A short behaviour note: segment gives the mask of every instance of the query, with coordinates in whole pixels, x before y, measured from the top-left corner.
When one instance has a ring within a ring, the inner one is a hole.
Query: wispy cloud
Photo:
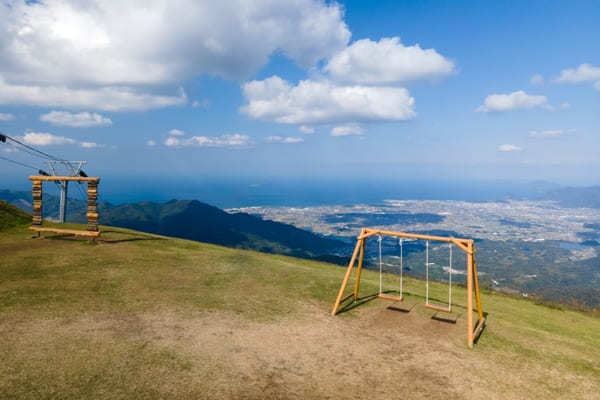
[[[62,145],[65,144],[74,144],[77,142],[75,140],[67,137],[62,136],[54,135],[50,133],[40,132],[28,132],[23,135],[23,140],[26,144],[38,146]]]
[[[203,99],[201,100],[196,100],[192,102],[192,107],[195,108],[208,109],[210,105],[210,101],[207,99]]]
[[[523,150],[522,148],[513,144],[503,144],[498,147],[498,149],[499,151],[504,152],[518,152]]]
[[[98,148],[105,147],[105,145],[96,143],[95,142],[91,142],[81,141],[83,142],[79,142],[80,147],[91,149],[92,148]]]
[[[66,145],[79,145],[80,147],[89,149],[105,147],[105,145],[89,141],[80,141],[67,137],[45,132],[26,132],[21,138],[23,142],[29,145],[43,147],[43,146]]]
[[[112,125],[112,120],[97,113],[84,112],[76,113],[72,113],[64,111],[52,111],[48,113],[40,116],[40,120],[58,126],[81,127],[85,127],[108,126]]]
[[[181,130],[177,129],[171,129],[168,133],[169,135],[174,136],[184,136],[185,134],[185,132]]]
[[[10,121],[14,119],[15,118],[13,114],[7,113],[0,113],[0,121]]]
[[[299,130],[301,133],[309,135],[309,134],[313,134],[315,133],[315,129],[313,127],[304,125],[299,126]]]
[[[359,125],[355,124],[348,124],[350,125],[335,126],[330,132],[331,136],[344,136],[357,135],[361,135],[364,133],[362,128]]]
[[[530,80],[530,84],[533,86],[540,86],[544,84],[544,79],[542,75],[538,73],[538,74],[533,75]]]
[[[555,137],[562,136],[565,132],[562,130],[549,130],[537,131],[533,130],[529,132],[529,137],[544,138]]]
[[[181,138],[173,136],[168,137],[164,142],[164,145],[168,147],[233,147],[231,148],[240,147],[248,147],[252,143],[249,136],[240,134],[223,134],[225,135],[211,137],[209,136],[194,136],[187,138]]]
[[[280,143],[291,144],[300,143],[304,141],[304,139],[299,137],[290,137],[274,136],[270,136],[265,139],[265,140],[270,143]]]

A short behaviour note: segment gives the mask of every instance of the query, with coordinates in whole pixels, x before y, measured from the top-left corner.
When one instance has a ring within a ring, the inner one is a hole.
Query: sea
[[[329,205],[377,204],[389,199],[444,200],[459,200],[476,202],[487,201],[500,201],[510,199],[534,198],[555,185],[543,182],[469,181],[429,180],[400,178],[396,180],[388,179],[313,178],[309,179],[291,178],[210,178],[196,179],[164,178],[159,179],[153,178],[136,177],[135,179],[103,179],[100,186],[101,199],[116,204],[141,201],[197,200],[223,208],[258,206],[275,206],[298,207]]]

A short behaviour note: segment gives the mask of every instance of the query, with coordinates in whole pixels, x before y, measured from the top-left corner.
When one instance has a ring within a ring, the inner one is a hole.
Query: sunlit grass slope
[[[484,291],[483,300],[489,323],[474,350],[467,350],[465,335],[464,290],[456,286],[457,312],[449,316],[455,323],[432,319],[433,312],[423,308],[424,282],[407,279],[406,286],[411,295],[398,307],[411,312],[390,311],[388,302],[374,299],[333,318],[328,314],[345,269],[333,265],[156,236],[109,227],[97,245],[83,240],[50,236],[36,240],[23,224],[0,231],[0,398],[385,398],[596,398],[600,392],[600,320],[590,315],[540,306],[526,300]],[[378,274],[366,270],[360,292],[365,295],[377,292]],[[432,289],[433,297],[444,300],[446,286],[435,284]],[[387,286],[396,278],[386,276]]]

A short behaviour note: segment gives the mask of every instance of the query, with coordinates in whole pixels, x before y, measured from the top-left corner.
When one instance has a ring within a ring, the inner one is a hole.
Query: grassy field
[[[368,301],[333,318],[329,313],[345,269],[321,263],[144,234],[107,227],[100,244],[49,235],[37,240],[24,226],[0,229],[0,398],[38,399],[125,398],[363,398],[375,399],[406,398],[448,399],[495,398],[547,398],[590,399],[600,397],[600,319],[591,315],[537,305],[527,300],[484,291],[482,299],[488,318],[487,327],[473,350],[466,348],[464,289],[454,288],[459,311],[449,316],[455,323],[433,319],[434,312],[423,308],[424,283],[412,280],[405,283],[410,294],[400,306],[406,312],[389,309],[390,303],[380,300]],[[378,274],[366,270],[361,287],[364,295],[377,292]],[[432,295],[443,300],[447,287],[435,284]],[[386,276],[387,286],[396,278]]]

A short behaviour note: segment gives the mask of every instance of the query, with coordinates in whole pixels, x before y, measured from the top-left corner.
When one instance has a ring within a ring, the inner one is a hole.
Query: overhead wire
[[[22,166],[26,168],[35,169],[33,170],[37,170],[39,169],[35,167],[18,161],[14,160],[1,156],[0,155],[0,159],[10,162],[14,164]]]
[[[69,168],[75,176],[78,172],[71,162],[69,161],[55,156],[35,148],[8,135],[0,133],[4,143],[7,139],[13,143],[10,144],[17,149],[32,156],[40,158],[46,161],[52,161],[59,162],[65,165],[65,167]],[[11,160],[1,156],[2,159],[36,170],[41,171],[40,169]],[[85,203],[86,195],[80,185],[76,185],[81,196],[81,200]]]

